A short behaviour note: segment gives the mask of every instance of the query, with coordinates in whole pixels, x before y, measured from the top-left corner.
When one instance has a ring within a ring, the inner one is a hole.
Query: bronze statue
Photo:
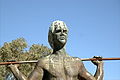
[[[65,23],[62,21],[57,20],[52,23],[49,29],[48,38],[48,42],[49,40],[50,45],[53,49],[53,53],[49,55],[39,59],[35,67],[35,68],[28,77],[27,77],[20,72],[17,67],[17,65],[9,65],[9,66],[15,77],[19,80],[103,80],[103,61],[98,61],[100,60],[95,61],[91,61],[97,66],[97,68],[96,72],[94,76],[88,72],[85,68],[83,63],[80,58],[72,57],[67,54],[64,47],[67,41],[68,33],[68,29]],[[101,58],[99,57],[94,57],[97,58]]]

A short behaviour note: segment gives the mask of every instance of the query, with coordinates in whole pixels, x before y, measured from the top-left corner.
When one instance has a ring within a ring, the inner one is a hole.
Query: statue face
[[[68,29],[65,23],[62,21],[56,20],[58,21],[54,21],[49,28],[48,36],[48,40],[50,45],[52,48],[57,50],[63,48],[67,41],[68,33]]]
[[[53,39],[55,44],[58,45],[65,45],[67,41],[68,33],[68,31],[63,23],[58,23],[54,25],[55,27],[55,29],[53,35]]]

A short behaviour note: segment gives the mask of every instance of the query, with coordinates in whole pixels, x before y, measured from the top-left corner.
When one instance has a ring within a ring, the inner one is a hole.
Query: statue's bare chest
[[[54,56],[56,57],[50,57],[48,63],[49,64],[45,66],[47,66],[46,69],[48,72],[54,76],[60,77],[71,76],[71,77],[76,76],[78,75],[79,67],[79,62],[73,58],[69,57],[58,57]]]

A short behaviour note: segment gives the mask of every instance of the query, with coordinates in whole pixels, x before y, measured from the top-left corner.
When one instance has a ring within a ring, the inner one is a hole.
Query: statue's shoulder
[[[82,60],[78,57],[71,57],[76,60]]]
[[[37,61],[45,61],[49,60],[50,55],[48,55],[40,57],[41,58]]]
[[[82,62],[81,58],[77,57],[72,57],[75,61],[79,61]]]
[[[43,52],[41,57],[39,58],[45,58],[52,54],[53,53]]]
[[[49,64],[49,59],[50,55],[45,55],[47,56],[41,57],[38,61],[38,66],[44,67],[46,64]]]
[[[75,57],[69,56],[65,58],[71,61],[80,61],[81,63],[81,59],[79,57]]]

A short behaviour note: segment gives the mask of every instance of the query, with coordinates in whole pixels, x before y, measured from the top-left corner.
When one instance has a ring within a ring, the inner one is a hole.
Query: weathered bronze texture
[[[68,29],[65,23],[62,21],[57,20],[52,23],[49,29],[48,40],[50,44],[50,45],[53,49],[53,53],[45,57],[39,59],[35,67],[35,68],[28,77],[27,77],[20,72],[17,65],[9,65],[10,68],[13,73],[18,80],[103,80],[103,61],[99,60],[95,61],[91,61],[97,66],[97,68],[96,72],[94,76],[88,72],[85,68],[83,63],[80,58],[72,57],[67,54],[64,47],[67,41],[68,33]],[[98,56],[93,58],[102,58]]]

